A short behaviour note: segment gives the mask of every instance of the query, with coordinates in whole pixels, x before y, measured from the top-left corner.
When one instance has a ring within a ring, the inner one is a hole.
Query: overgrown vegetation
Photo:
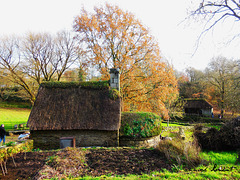
[[[169,161],[177,167],[180,168],[185,168],[189,169],[197,166],[202,163],[202,160],[199,154],[201,150],[196,141],[191,142],[191,141],[185,142],[180,136],[176,136],[172,141],[169,140],[161,141],[158,147],[156,148],[159,149],[162,153],[163,151],[165,155]]]
[[[124,136],[138,138],[144,137],[142,138],[155,136],[160,134],[162,130],[161,121],[161,117],[153,113],[135,112],[136,113],[130,112],[123,112],[121,117],[121,121],[120,136]]]

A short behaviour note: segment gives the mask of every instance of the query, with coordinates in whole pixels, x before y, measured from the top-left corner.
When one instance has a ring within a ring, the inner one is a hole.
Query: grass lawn
[[[17,124],[26,123],[27,121],[31,110],[30,109],[16,108],[0,108],[0,124],[4,124],[5,125],[5,129],[8,131],[12,129],[14,129],[14,125]]]

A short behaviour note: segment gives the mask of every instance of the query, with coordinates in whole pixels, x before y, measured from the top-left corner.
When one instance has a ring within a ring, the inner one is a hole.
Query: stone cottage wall
[[[210,116],[211,117],[213,110],[214,109],[202,109],[202,114],[206,116]]]
[[[76,143],[76,147],[100,146],[110,147],[114,147],[119,146],[119,132],[117,131],[108,131],[80,130],[48,130],[46,131],[43,130],[39,131],[31,131],[31,138],[34,142],[33,145],[36,150],[38,148],[43,150],[52,149],[59,149],[60,147],[60,138],[65,137],[75,137]]]

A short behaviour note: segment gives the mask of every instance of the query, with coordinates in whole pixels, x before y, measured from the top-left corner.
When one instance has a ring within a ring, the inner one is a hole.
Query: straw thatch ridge
[[[29,117],[28,124],[31,130],[98,130],[118,130],[120,127],[120,98],[114,99],[116,100],[110,98],[110,90],[106,88],[98,88],[100,89],[92,88],[82,88],[82,86],[65,86],[59,87],[59,84],[54,86],[46,86],[46,83],[40,86],[38,94],[36,100]]]
[[[214,107],[208,102],[204,99],[185,99],[185,103],[186,102],[184,106],[184,108],[193,108],[206,109],[210,109]]]

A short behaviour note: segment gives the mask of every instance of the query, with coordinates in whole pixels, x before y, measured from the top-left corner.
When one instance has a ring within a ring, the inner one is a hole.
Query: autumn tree
[[[77,37],[80,44],[85,46],[85,54],[87,58],[87,62],[94,67],[100,72],[102,79],[109,79],[109,68],[119,68],[121,75],[121,91],[124,103],[123,110],[128,111],[134,110],[139,111],[151,111],[166,115],[167,112],[165,104],[170,103],[176,98],[177,92],[177,83],[172,68],[161,58],[159,48],[157,42],[150,34],[149,30],[140,23],[132,13],[122,11],[119,7],[105,4],[105,7],[95,7],[93,13],[89,13],[83,8],[80,15],[75,18],[74,23],[74,30],[78,33]]]

